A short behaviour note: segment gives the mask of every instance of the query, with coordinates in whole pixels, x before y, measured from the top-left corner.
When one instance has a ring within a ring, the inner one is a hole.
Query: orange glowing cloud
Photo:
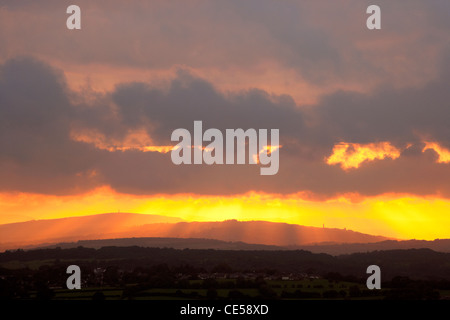
[[[115,151],[138,150],[144,152],[153,152],[168,153],[175,147],[171,146],[159,146],[153,145],[153,142],[145,130],[138,130],[130,131],[124,139],[120,140],[108,138],[102,133],[96,130],[89,130],[85,129],[76,131],[72,130],[71,137],[74,141],[82,142],[92,144],[97,148],[102,150],[106,150],[111,152]]]
[[[281,148],[283,146],[281,145],[274,146],[268,145],[266,146],[265,146],[257,153],[259,154],[253,154],[252,156],[255,163],[258,164],[260,163],[259,159],[259,155],[263,153],[263,152],[267,152],[268,156],[269,155],[273,152]]]
[[[422,151],[423,152],[430,149],[435,151],[438,155],[439,156],[437,160],[438,163],[450,163],[450,150],[447,149],[439,145],[438,143],[434,142],[425,142],[425,146]]]
[[[386,158],[397,159],[400,155],[400,150],[393,146],[388,142],[383,142],[364,144],[342,142],[334,146],[332,155],[325,159],[328,165],[340,164],[342,169],[346,170],[359,167],[363,162],[376,160],[377,159],[381,160]]]

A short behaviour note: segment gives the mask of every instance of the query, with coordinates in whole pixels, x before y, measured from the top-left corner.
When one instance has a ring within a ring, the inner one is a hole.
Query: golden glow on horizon
[[[190,221],[220,221],[229,219],[246,220],[263,220],[275,222],[281,222],[320,227],[347,229],[369,234],[405,239],[409,238],[432,240],[436,238],[450,238],[450,215],[450,200],[435,198],[423,198],[404,195],[386,195],[365,198],[361,196],[349,195],[322,201],[310,200],[302,193],[285,196],[272,194],[252,193],[233,196],[203,196],[188,194],[139,196],[116,193],[107,186],[82,195],[60,196],[20,193],[15,194],[7,193],[0,194],[0,223],[7,223],[37,219],[47,219],[97,214],[117,211],[148,214],[155,214],[181,218]]]
[[[326,159],[326,163],[330,165],[340,164],[342,169],[347,170],[353,168],[358,168],[363,162],[378,159],[382,160],[388,157],[392,159],[397,159],[400,155],[400,150],[393,146],[388,142],[383,142],[364,144],[342,142],[334,146],[331,156]]]
[[[429,149],[434,150],[438,155],[439,156],[437,162],[440,163],[450,163],[450,150],[440,146],[438,143],[434,142],[425,142],[425,146],[422,151],[423,152],[424,152]]]

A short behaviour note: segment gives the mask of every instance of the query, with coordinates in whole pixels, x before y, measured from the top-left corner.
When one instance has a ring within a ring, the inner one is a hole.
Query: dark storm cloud
[[[435,80],[428,83],[422,88],[395,89],[386,87],[381,88],[368,95],[345,92],[340,92],[326,96],[315,109],[313,117],[317,117],[316,121],[324,125],[319,130],[326,133],[324,140],[332,141],[338,139],[349,142],[362,143],[367,143],[379,141],[390,141],[399,146],[425,139],[438,141],[450,148],[450,60],[446,59],[441,65],[440,76]]]
[[[137,127],[141,126],[149,129],[152,136],[158,139],[161,145],[169,143],[172,131],[178,128],[192,128],[194,120],[203,120],[205,128],[210,127],[221,129],[232,128],[280,128],[287,133],[293,135],[295,130],[300,129],[303,125],[302,114],[296,108],[294,101],[289,96],[271,96],[264,91],[255,89],[236,94],[225,95],[216,91],[211,84],[201,79],[196,78],[180,70],[177,78],[171,82],[168,92],[152,88],[142,83],[135,83],[119,86],[111,97],[119,109],[119,116],[125,125],[132,127]]]
[[[96,186],[108,184],[118,191],[137,194],[172,193],[234,194],[252,190],[279,193],[310,191],[319,196],[330,196],[345,192],[358,192],[369,196],[387,192],[404,192],[420,194],[440,193],[449,196],[450,165],[436,163],[437,156],[434,151],[422,152],[422,136],[445,145],[449,141],[450,115],[449,64],[443,63],[440,77],[422,88],[408,89],[381,88],[370,95],[347,92],[340,92],[324,97],[319,104],[304,109],[298,108],[289,96],[272,96],[261,90],[251,90],[227,94],[218,92],[213,85],[182,70],[167,88],[160,89],[145,83],[131,83],[119,85],[114,91],[88,103],[68,89],[60,72],[41,62],[30,58],[9,60],[0,68],[0,189],[5,190],[27,191],[59,194],[87,190]],[[276,128],[280,129],[280,170],[276,176],[260,176],[258,167],[253,165],[173,165],[168,154],[134,150],[109,152],[95,147],[92,143],[73,141],[71,130],[94,129],[112,140],[125,139],[130,130],[146,129],[156,145],[170,145],[170,135],[175,128],[186,128],[192,132],[193,120],[202,120],[205,128]],[[324,160],[331,152],[333,145],[342,141],[357,143],[390,141],[399,147],[414,144],[397,159],[378,160],[362,164],[360,168],[346,171],[337,166],[328,166]]]
[[[62,74],[49,66],[33,59],[27,58],[19,58],[8,61],[0,67],[0,177],[0,188],[4,190],[37,191],[54,193],[63,192],[91,184],[82,177],[82,173],[91,170],[97,161],[94,155],[89,151],[92,147],[76,143],[69,138],[69,131],[75,111],[68,98],[68,93]]]

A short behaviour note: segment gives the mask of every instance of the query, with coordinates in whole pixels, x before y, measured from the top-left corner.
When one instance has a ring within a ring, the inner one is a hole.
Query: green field
[[[104,299],[109,300],[129,299],[138,300],[164,300],[204,299],[208,299],[208,289],[202,288],[195,289],[159,288],[150,288],[140,289],[138,285],[130,285],[125,288],[111,287],[97,287],[83,288],[79,290],[71,290],[59,288],[52,288],[54,294],[52,299],[61,300],[91,300],[95,294],[100,292]],[[269,280],[265,281],[265,286],[270,288],[269,291],[276,294],[272,298],[280,299],[300,299],[298,297],[285,297],[286,294],[294,294],[300,290],[306,297],[301,299],[341,299],[356,298],[361,299],[374,298],[381,299],[381,295],[373,297],[350,297],[350,288],[358,287],[362,291],[367,288],[359,284],[348,282],[341,282],[329,281],[325,279],[304,279],[302,280]],[[222,288],[214,289],[216,299],[227,299],[232,291],[237,291],[249,299],[261,298],[261,291],[256,288]],[[331,297],[324,296],[324,292],[332,290],[339,293],[335,296]],[[236,280],[222,279],[217,279],[217,283],[236,283]],[[190,285],[200,285],[203,280],[189,280]],[[31,292],[30,297],[32,299],[37,296],[35,292]],[[129,289],[134,287],[133,293],[129,295]],[[311,293],[315,297],[309,297]]]

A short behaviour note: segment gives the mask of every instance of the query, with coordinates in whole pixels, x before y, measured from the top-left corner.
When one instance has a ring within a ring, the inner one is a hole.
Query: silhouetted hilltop
[[[445,252],[450,253],[450,239],[437,239],[432,241],[418,240],[390,240],[372,243],[323,244],[296,246],[281,246],[257,244],[251,244],[240,241],[225,241],[213,239],[191,238],[170,238],[135,237],[131,238],[104,239],[92,240],[81,240],[74,242],[63,242],[51,244],[43,244],[26,246],[22,249],[43,248],[54,248],[59,247],[64,249],[82,246],[88,248],[99,248],[107,246],[118,246],[118,247],[131,246],[182,249],[205,249],[228,250],[304,250],[316,253],[324,253],[332,255],[337,255],[378,251],[406,249],[431,249],[437,252]]]
[[[87,248],[93,248],[98,249],[103,247],[112,246],[122,247],[131,246],[162,248],[185,249],[204,249],[227,250],[282,250],[287,248],[275,246],[256,244],[250,244],[242,242],[230,242],[212,239],[182,238],[147,238],[130,238],[110,239],[88,240],[82,240],[75,242],[58,243],[49,245],[42,245],[26,247],[23,249],[42,248],[55,248],[59,247],[63,249],[75,248],[81,246]]]
[[[389,240],[372,243],[357,243],[335,244],[321,244],[305,246],[290,246],[286,249],[301,249],[317,253],[325,253],[333,255],[348,254],[362,252],[367,252],[385,250],[410,249],[416,249],[427,248],[439,252],[446,252],[450,253],[450,239],[436,239],[432,241],[420,240]]]
[[[27,246],[39,243],[52,243],[64,241],[77,241],[83,239],[92,239],[105,238],[105,235],[127,231],[137,226],[154,223],[176,223],[184,220],[177,218],[158,215],[126,213],[120,213],[109,213],[85,216],[54,219],[36,220],[0,225],[0,250]]]
[[[180,222],[181,219],[152,215],[124,213],[111,213],[88,216],[57,219],[32,221],[0,225],[0,249],[3,250],[45,243],[70,242],[84,240],[142,237],[199,238],[213,239],[227,241],[280,246],[299,245],[305,245],[324,242],[331,243],[371,243],[389,239],[385,237],[369,235],[349,230],[311,227],[292,224],[261,221],[244,221],[230,220],[219,222]]]

